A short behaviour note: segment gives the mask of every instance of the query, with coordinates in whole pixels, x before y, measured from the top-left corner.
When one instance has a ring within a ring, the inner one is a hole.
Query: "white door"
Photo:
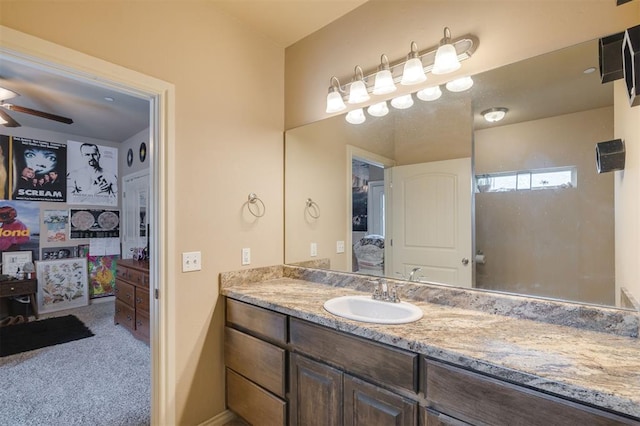
[[[384,213],[385,206],[384,195],[384,181],[370,181],[368,185],[368,199],[367,204],[368,214],[367,212],[368,222],[367,233],[385,236]]]
[[[394,167],[389,172],[391,183],[391,207],[393,214],[391,221],[392,228],[386,230],[391,241],[387,257],[392,270],[387,272],[387,276],[395,276],[402,275],[408,279],[413,268],[422,268],[413,275],[420,280],[467,287],[472,287],[472,271],[471,256],[472,252],[471,179],[471,158],[458,159],[411,165]]]
[[[147,246],[148,229],[149,186],[150,188],[149,173],[147,169],[139,172],[128,175],[123,178],[122,199],[122,221],[121,225],[122,251],[122,258],[127,259],[132,258],[133,253],[132,248],[142,248]]]

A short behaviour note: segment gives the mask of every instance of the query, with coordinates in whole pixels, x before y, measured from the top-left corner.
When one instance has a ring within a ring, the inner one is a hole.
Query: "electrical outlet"
[[[317,256],[317,243],[311,243],[310,248],[310,256],[313,257]]]
[[[248,265],[251,263],[251,259],[250,248],[243,248],[242,251],[242,265]]]
[[[345,242],[343,241],[337,241],[336,246],[336,253],[344,253],[345,251]]]
[[[186,272],[197,271],[201,270],[201,252],[197,251],[198,252],[186,252],[182,253],[182,272]]]

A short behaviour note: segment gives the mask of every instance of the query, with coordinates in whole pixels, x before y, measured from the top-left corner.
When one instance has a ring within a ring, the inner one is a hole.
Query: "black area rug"
[[[42,320],[2,327],[0,329],[0,357],[6,356],[41,348],[46,347],[94,336],[90,329],[85,326],[83,322],[73,315],[50,318]]]

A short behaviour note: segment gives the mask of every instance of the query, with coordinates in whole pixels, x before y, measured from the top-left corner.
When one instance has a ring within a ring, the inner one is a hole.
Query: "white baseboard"
[[[212,418],[207,420],[198,426],[222,426],[228,422],[238,417],[232,412],[228,410],[226,410],[221,413],[217,415]]]
[[[115,300],[115,296],[107,296],[103,297],[91,299],[90,300],[90,304],[96,304],[101,303],[110,302]]]

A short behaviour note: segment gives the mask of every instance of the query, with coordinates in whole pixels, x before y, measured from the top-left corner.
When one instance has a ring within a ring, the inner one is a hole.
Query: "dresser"
[[[149,314],[150,299],[149,286],[149,262],[130,260],[132,259],[121,259],[117,261],[117,271],[115,295],[116,299],[114,323],[125,327],[137,338],[148,344],[150,335]]]

